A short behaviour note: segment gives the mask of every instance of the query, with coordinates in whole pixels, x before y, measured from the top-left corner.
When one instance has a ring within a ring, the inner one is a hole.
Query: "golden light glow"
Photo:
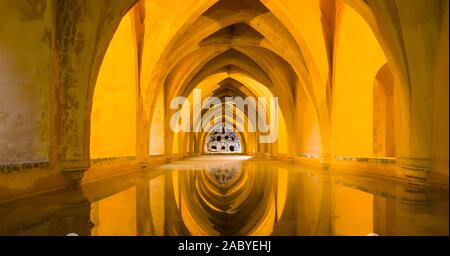
[[[131,156],[136,154],[136,109],[137,105],[136,100],[137,79],[135,42],[130,13],[123,19],[111,42],[102,64],[95,88],[92,110],[91,120],[91,158],[97,158],[127,156]]]
[[[378,71],[387,61],[381,48],[375,36],[368,25],[356,11],[347,5],[342,16],[341,27],[337,44],[336,59],[335,84],[333,122],[332,122],[335,155],[340,156],[373,156],[373,87],[376,75]]]
[[[0,6],[0,234],[62,234],[69,229],[82,235],[323,235],[448,235],[448,135],[449,131],[448,92],[448,1],[344,0],[169,0],[83,1],[56,1],[30,1],[1,0]],[[240,140],[242,150],[239,154],[210,156],[205,148],[210,132],[225,120]],[[278,99],[278,122],[270,124],[269,132],[259,130],[259,123],[270,123],[270,106],[250,108],[267,114],[253,119],[248,110],[224,108],[228,97]],[[180,113],[170,105],[177,96],[187,99],[180,117],[192,128],[178,132],[170,125],[175,113]],[[208,97],[216,97],[222,103],[196,112],[192,103],[201,89],[200,103]],[[192,131],[205,115],[222,108],[211,124],[200,131]],[[277,129],[277,140],[265,144],[260,138]]]

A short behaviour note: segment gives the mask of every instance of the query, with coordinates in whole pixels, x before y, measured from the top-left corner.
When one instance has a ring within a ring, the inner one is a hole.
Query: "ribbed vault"
[[[165,74],[162,78],[167,102],[178,95],[189,97],[194,89],[200,89],[204,91],[202,97],[240,97],[245,98],[249,96],[255,97],[279,97],[279,103],[287,128],[293,129],[292,121],[294,108],[295,85],[299,78],[298,74],[305,73],[306,68],[303,63],[301,70],[293,70],[293,66],[299,66],[296,61],[303,60],[300,49],[287,30],[266,7],[257,1],[240,1],[228,0],[219,2],[200,15],[185,32],[181,38],[176,39],[174,45],[171,49],[172,54],[167,58]],[[175,112],[166,107],[167,114]],[[172,146],[169,134],[168,149]],[[237,87],[238,92],[232,88]],[[226,92],[225,88],[230,88]]]

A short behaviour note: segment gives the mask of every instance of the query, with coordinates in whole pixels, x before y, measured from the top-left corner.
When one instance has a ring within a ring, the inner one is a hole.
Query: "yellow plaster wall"
[[[150,135],[149,150],[149,155],[159,155],[164,154],[164,122],[165,118],[164,105],[164,90],[161,90],[158,97],[157,96],[155,108],[153,112],[151,123]]]
[[[136,149],[136,98],[137,78],[136,67],[137,62],[134,35],[130,14],[127,14],[121,22],[111,42],[102,64],[96,85],[93,102],[91,118],[91,158],[115,157],[124,156],[131,156],[135,155]]]
[[[180,153],[179,146],[179,134],[181,134],[177,132],[173,134],[172,153],[172,154],[176,154]]]
[[[319,122],[318,121],[317,116],[312,107],[313,106],[309,104],[303,120],[304,121],[303,132],[303,152],[316,155],[320,153],[320,148],[321,142]]]
[[[45,1],[3,0],[0,4],[0,116],[0,163],[18,163],[40,161],[48,160],[50,146],[51,110],[51,55],[53,24],[52,0]]]
[[[311,102],[307,99],[303,89],[299,89],[298,100],[296,108],[297,115],[294,121],[297,125],[298,129],[295,133],[295,136],[298,142],[298,146],[297,149],[298,153],[304,153],[316,155],[320,154],[320,147],[321,143],[320,130],[317,114]]]
[[[332,124],[335,156],[373,156],[373,85],[376,74],[383,64],[387,62],[380,45],[366,22],[355,10],[348,6],[345,6],[335,54],[336,61],[335,74],[335,82],[333,90],[333,103]]]
[[[288,154],[289,152],[289,148],[288,133],[286,125],[285,119],[280,109],[278,107],[278,153],[283,154]]]

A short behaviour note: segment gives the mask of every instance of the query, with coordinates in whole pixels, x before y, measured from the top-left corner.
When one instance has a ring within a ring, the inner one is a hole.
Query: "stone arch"
[[[430,97],[421,97],[432,93],[432,89],[425,84],[432,79],[434,44],[441,21],[445,17],[440,15],[443,4],[441,0],[428,3],[414,2],[414,9],[420,16],[414,17],[408,14],[407,5],[393,0],[377,1],[373,0],[365,1],[352,0],[347,2],[357,10],[372,28],[385,52],[394,74],[397,102],[396,118],[399,122],[396,126],[397,133],[396,154],[403,169],[420,170],[415,174],[407,174],[423,178],[430,169],[431,149],[426,146],[431,141],[429,132],[431,123],[427,113],[431,111]],[[61,100],[61,109],[56,110],[60,114],[54,124],[61,131],[55,140],[63,169],[69,171],[84,170],[89,164],[89,119],[92,97],[92,87],[96,78],[101,61],[114,32],[123,16],[137,1],[131,0],[116,2],[104,0],[93,3],[87,2],[83,5],[80,1],[68,2],[57,2],[57,27],[54,64],[55,86],[59,89],[56,96]],[[292,23],[296,18],[289,9],[289,3],[284,4],[263,0],[262,3],[279,21],[286,28],[303,57],[308,68],[304,70],[306,76],[299,76],[297,86],[307,86],[314,83],[306,95],[313,101],[319,119],[324,155],[330,155],[327,151],[327,145],[331,139],[329,135],[330,97],[331,89],[328,85],[329,76],[321,74],[316,61],[323,59],[313,55],[309,48],[307,33]],[[195,21],[217,1],[196,2],[194,7],[174,26],[175,30],[155,62],[140,71],[145,74],[141,80],[141,94],[138,115],[138,135],[147,138],[137,140],[146,145],[138,145],[138,155],[145,154],[148,149],[148,131],[154,104],[151,99],[164,86],[166,60],[185,33]],[[409,24],[416,24],[418,20],[425,21],[427,17],[435,17],[426,23],[426,28],[420,31],[416,29],[401,29]],[[414,39],[419,35],[427,40],[417,44]]]
[[[373,92],[373,130],[374,155],[382,157],[395,157],[395,117],[393,112],[394,106],[394,84],[393,75],[387,63],[381,67],[375,78]]]
[[[58,153],[62,170],[77,177],[79,172],[85,171],[90,165],[89,161],[90,149],[89,143],[90,125],[90,116],[95,83],[104,56],[111,40],[122,18],[138,0],[116,1],[112,3],[103,0],[87,2],[84,6],[80,1],[66,2],[58,2],[57,22],[55,60],[54,67],[55,85],[59,90],[56,97],[61,98],[61,109],[57,111],[58,118],[56,126],[62,130],[55,142],[58,146]],[[110,16],[110,19],[103,19],[104,15]]]
[[[438,32],[442,25],[444,20],[448,20],[448,3],[444,1],[414,1],[412,5],[399,1],[390,0],[380,1],[372,0],[364,1],[352,0],[347,3],[354,8],[367,22],[377,37],[394,75],[395,87],[396,153],[397,161],[402,173],[414,183],[423,183],[431,169],[431,128],[432,118],[429,114],[432,110],[432,102],[433,78],[434,57],[437,45],[440,41]]]
[[[136,118],[138,97],[137,93],[139,89],[138,79],[138,55],[135,30],[135,27],[132,21],[132,10],[122,20],[109,46],[106,54],[103,60],[95,86],[92,102],[90,121],[91,126],[90,133],[90,159],[102,158],[127,157],[136,156]]]

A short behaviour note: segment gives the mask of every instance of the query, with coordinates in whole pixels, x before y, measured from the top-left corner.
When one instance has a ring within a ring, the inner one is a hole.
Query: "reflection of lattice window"
[[[223,127],[217,127],[210,133],[207,139],[206,144],[206,153],[240,153],[242,152],[240,139],[234,131],[230,129]]]
[[[218,183],[221,185],[225,185],[230,183],[239,177],[241,170],[239,166],[219,166],[208,170],[209,175]]]

